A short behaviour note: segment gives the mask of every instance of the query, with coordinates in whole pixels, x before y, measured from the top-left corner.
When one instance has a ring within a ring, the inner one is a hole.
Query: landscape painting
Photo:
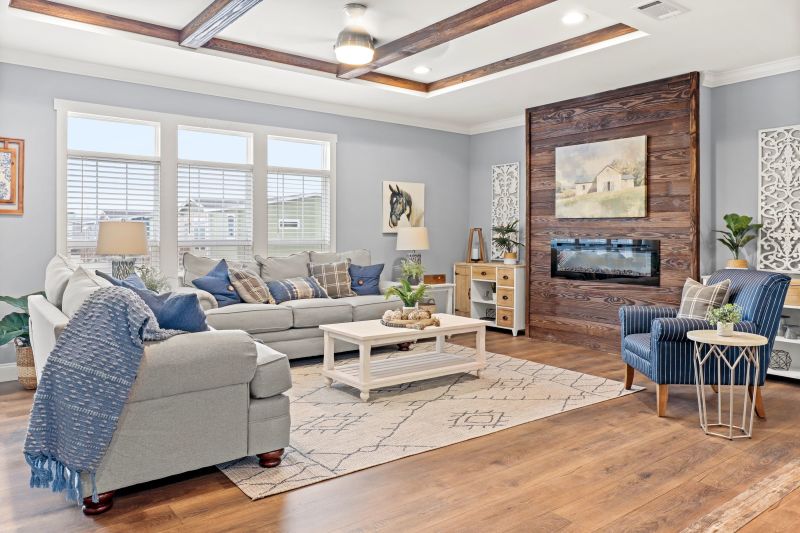
[[[647,136],[632,137],[555,148],[555,166],[556,194],[555,209],[557,218],[629,218],[646,217],[647,208],[646,171],[647,149]]]
[[[383,210],[382,232],[387,233],[397,233],[398,227],[417,227],[424,226],[424,216],[425,202],[424,197],[425,185],[421,183],[392,181],[384,181],[382,194]]]

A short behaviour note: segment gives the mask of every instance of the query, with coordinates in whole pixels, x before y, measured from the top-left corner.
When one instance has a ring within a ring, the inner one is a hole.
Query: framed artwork
[[[0,137],[0,214],[19,215],[23,214],[24,186],[24,140]]]
[[[555,211],[557,218],[638,218],[647,216],[646,164],[647,159],[647,136],[632,137],[555,148],[555,169],[556,191]]]
[[[417,227],[424,226],[425,202],[424,195],[425,185],[422,183],[391,181],[384,181],[382,195],[383,208],[382,227],[383,233],[397,233],[398,227]]]
[[[492,204],[491,223],[492,227],[508,224],[519,219],[519,205],[520,189],[519,162],[492,165]],[[492,240],[491,245],[491,259],[503,259],[503,250]]]

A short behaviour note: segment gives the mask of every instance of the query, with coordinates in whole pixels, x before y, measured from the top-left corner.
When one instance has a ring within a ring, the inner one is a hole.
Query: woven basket
[[[25,389],[32,390],[37,388],[37,382],[34,361],[32,347],[23,345],[16,345],[16,356],[18,372],[18,380]]]

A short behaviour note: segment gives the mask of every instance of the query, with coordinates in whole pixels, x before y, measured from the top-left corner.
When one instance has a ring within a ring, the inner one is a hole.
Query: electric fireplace
[[[594,281],[653,286],[660,286],[660,240],[624,239],[556,238],[551,240],[551,276],[576,280]]]

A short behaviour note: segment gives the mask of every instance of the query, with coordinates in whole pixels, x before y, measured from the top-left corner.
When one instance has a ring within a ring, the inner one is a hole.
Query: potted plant
[[[160,293],[169,289],[169,284],[164,276],[157,268],[143,264],[136,268],[137,273],[147,289],[157,293]]]
[[[422,264],[417,262],[406,259],[401,260],[401,279],[405,279],[412,285],[416,285],[421,282],[424,274],[424,268]]]
[[[28,303],[28,296],[16,297],[0,296],[0,301],[5,303],[19,310],[8,314],[0,320],[0,346],[13,341],[15,345],[18,371],[18,380],[23,387],[31,390],[36,388],[36,377],[32,350],[30,345]]]
[[[752,224],[752,217],[735,213],[725,214],[723,218],[726,224],[727,230],[714,230],[718,233],[722,233],[722,237],[716,239],[731,251],[734,259],[728,260],[726,268],[748,268],[748,263],[746,259],[740,259],[740,252],[744,247],[748,243],[756,237],[755,232],[761,228],[763,224]]]
[[[424,284],[420,284],[414,289],[407,279],[402,278],[398,285],[391,286],[386,290],[385,297],[387,299],[391,296],[397,296],[403,303],[403,313],[404,315],[416,308],[418,303],[425,295],[429,287]]]
[[[716,326],[717,334],[725,337],[733,335],[734,326],[742,321],[742,308],[738,305],[729,303],[717,308],[710,309],[707,313],[707,320],[712,326]]]
[[[504,264],[516,264],[518,259],[517,248],[524,245],[516,240],[519,231],[517,227],[518,219],[509,223],[492,227],[493,234],[492,241],[502,250],[504,250],[503,259]]]

